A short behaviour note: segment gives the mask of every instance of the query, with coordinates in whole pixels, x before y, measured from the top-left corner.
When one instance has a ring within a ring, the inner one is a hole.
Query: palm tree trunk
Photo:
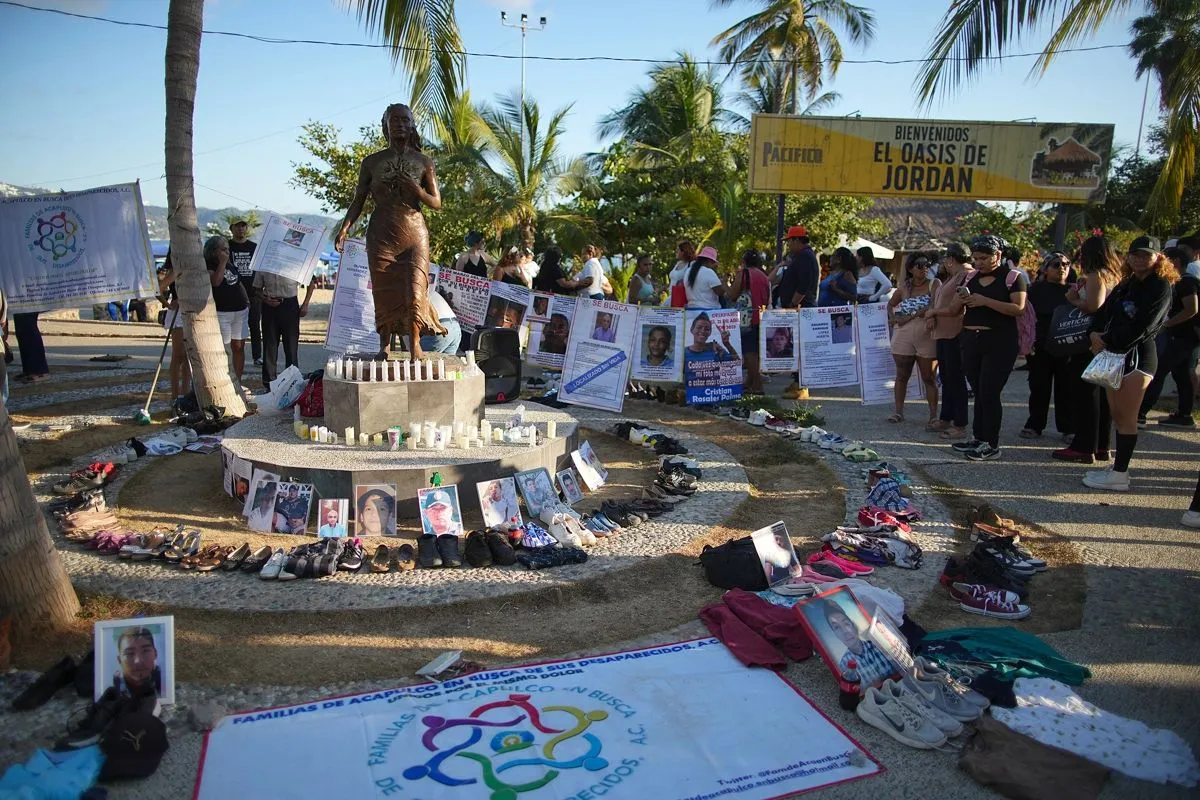
[[[33,495],[6,406],[0,402],[0,618],[11,618],[14,634],[26,635],[51,628],[67,626],[80,610],[80,604],[48,531],[45,519]]]
[[[193,176],[193,118],[202,34],[203,0],[170,0],[165,71],[166,104],[165,157],[172,261],[180,272],[176,284],[184,326],[187,351],[198,401],[202,408],[211,405],[223,407],[227,416],[242,417],[246,412],[245,403],[234,388],[211,294],[211,286],[203,258],[195,202]]]

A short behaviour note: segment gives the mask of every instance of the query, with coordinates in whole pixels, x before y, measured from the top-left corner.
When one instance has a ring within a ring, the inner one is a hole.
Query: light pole
[[[528,13],[520,13],[519,23],[509,22],[507,12],[500,11],[501,24],[507,27],[521,29],[521,77],[519,121],[520,142],[523,155],[525,140],[525,111],[524,107],[525,95],[525,46],[526,34],[530,30],[529,17]],[[542,15],[539,19],[539,26],[532,29],[536,31],[544,30],[547,23],[547,17]]]

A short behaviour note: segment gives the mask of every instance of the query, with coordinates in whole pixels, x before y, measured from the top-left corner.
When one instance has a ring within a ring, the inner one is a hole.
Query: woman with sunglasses
[[[908,257],[905,268],[905,276],[898,291],[894,292],[887,303],[894,327],[892,334],[891,348],[896,367],[894,391],[895,412],[888,418],[888,422],[897,423],[904,421],[903,413],[908,384],[915,363],[919,367],[921,378],[925,385],[929,414],[927,429],[933,430],[937,428],[938,391],[935,373],[936,359],[936,347],[933,336],[924,323],[932,297],[940,285],[939,281],[928,277],[932,259],[923,253],[914,253]]]
[[[1035,312],[1036,328],[1033,351],[1026,359],[1029,390],[1028,408],[1029,416],[1019,436],[1029,439],[1040,437],[1047,423],[1050,398],[1053,390],[1056,429],[1063,435],[1074,434],[1072,414],[1073,406],[1069,392],[1073,385],[1067,358],[1054,356],[1047,352],[1046,343],[1052,318],[1058,307],[1067,304],[1067,276],[1071,261],[1062,253],[1053,252],[1044,259],[1036,279],[1029,289],[1028,300]]]
[[[1156,371],[1158,362],[1156,338],[1164,325],[1171,302],[1172,284],[1180,277],[1173,262],[1159,251],[1159,241],[1143,235],[1133,241],[1125,261],[1132,273],[1118,284],[1093,319],[1090,333],[1091,353],[1097,354],[1104,350],[1125,355],[1124,375],[1118,390],[1105,389],[1116,433],[1116,450],[1112,468],[1087,472],[1083,480],[1084,485],[1094,489],[1128,491],[1130,484],[1128,469],[1138,438],[1137,416],[1145,393]]]

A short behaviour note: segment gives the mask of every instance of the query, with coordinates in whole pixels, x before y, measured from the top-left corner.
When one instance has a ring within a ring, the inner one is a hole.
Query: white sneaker
[[[1185,511],[1181,519],[1181,524],[1187,527],[1196,528],[1200,528],[1200,511],[1193,511],[1189,510]]]
[[[963,728],[961,723],[928,703],[922,698],[890,679],[881,684],[880,691],[885,697],[890,697],[931,722],[944,734],[950,738],[962,734]]]
[[[751,413],[748,420],[749,424],[760,427],[765,426],[768,416],[768,412],[764,409],[757,409]]]
[[[814,442],[819,441],[820,438],[826,434],[825,430],[815,425],[813,426],[801,429],[800,436],[802,442]]]
[[[770,587],[771,591],[782,596],[789,596],[806,597],[816,594],[817,588],[814,584],[808,582],[801,579],[795,578],[783,583]]]
[[[916,694],[928,704],[960,722],[969,722],[978,718],[982,713],[983,709],[977,705],[969,702],[941,681],[927,681],[919,680],[912,675],[906,673],[900,683],[902,687]]]
[[[866,723],[884,732],[896,740],[911,747],[919,749],[931,749],[946,743],[946,735],[930,721],[893,698],[886,696],[874,687],[869,687],[856,709],[857,715]]]
[[[1103,470],[1088,471],[1082,481],[1083,485],[1094,489],[1120,491],[1128,491],[1130,487],[1130,478],[1128,472],[1116,472],[1111,467]]]
[[[582,546],[582,542],[578,536],[568,528],[565,522],[565,517],[560,513],[554,513],[549,521],[542,519],[546,523],[548,532],[563,546],[569,546],[578,547]]]

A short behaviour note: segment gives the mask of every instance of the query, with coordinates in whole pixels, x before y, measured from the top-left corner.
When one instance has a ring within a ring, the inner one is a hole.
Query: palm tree
[[[460,93],[460,88],[464,82],[465,54],[455,15],[455,0],[340,0],[346,10],[353,9],[370,34],[378,31],[392,48],[393,65],[400,62],[411,77],[411,106],[416,110],[427,110],[437,114],[446,114]]]
[[[720,46],[720,55],[727,63],[742,62],[744,76],[775,63],[787,64],[789,74],[780,83],[785,96],[791,94],[790,110],[778,106],[776,114],[785,111],[798,112],[801,88],[810,103],[817,98],[822,87],[834,78],[843,60],[843,51],[836,28],[841,27],[851,42],[866,45],[872,40],[875,29],[874,15],[867,9],[844,0],[755,0],[760,9],[714,37],[711,44]],[[711,0],[711,8],[727,8],[739,3],[743,0]]]
[[[751,114],[780,114],[786,111],[790,98],[790,68],[781,61],[760,65],[743,79],[745,87],[735,98],[739,105],[747,109]],[[802,116],[817,115],[829,109],[841,100],[840,92],[826,91],[811,100],[798,114]],[[751,121],[749,117],[736,115],[736,127],[739,132],[749,132]]]
[[[33,495],[6,405],[0,401],[0,620],[11,619],[13,633],[22,637],[47,629],[66,626],[80,610],[80,604],[48,531],[44,517]]]
[[[1044,74],[1060,53],[1076,43],[1087,42],[1106,21],[1139,5],[1146,12],[1134,25],[1130,51],[1138,61],[1136,71],[1139,76],[1151,71],[1160,78],[1160,100],[1167,113],[1167,162],[1154,187],[1151,205],[1159,213],[1177,213],[1184,186],[1194,173],[1197,138],[1197,108],[1200,97],[1200,58],[1196,48],[1198,22],[1195,3],[1183,0],[953,0],[928,50],[926,62],[917,75],[916,85],[920,99],[925,103],[964,86],[985,64],[1003,55],[1022,35],[1050,20],[1058,24],[1031,70],[1032,77]]]
[[[483,140],[488,151],[480,156],[481,180],[492,200],[491,223],[497,234],[516,227],[522,246],[532,248],[535,241],[538,210],[560,187],[561,180],[573,168],[561,158],[559,146],[564,127],[562,122],[572,106],[559,109],[543,125],[540,109],[535,101],[526,99],[523,106],[518,94],[500,99],[497,106],[486,107],[481,113]]]
[[[211,405],[224,408],[227,416],[240,417],[246,414],[245,403],[233,386],[214,305],[211,301],[211,286],[201,250],[201,240],[195,205],[193,171],[193,114],[199,67],[199,54],[202,32],[203,0],[172,0],[169,7],[165,73],[166,100],[165,159],[172,261],[178,272],[176,284],[185,333],[186,346],[198,402],[202,408]]]
[[[678,208],[690,222],[706,229],[701,239],[701,244],[710,244],[716,248],[722,265],[733,265],[738,263],[746,242],[744,218],[745,206],[748,194],[744,180],[733,177],[723,183],[712,196],[701,188],[693,185],[681,187],[676,202]]]

